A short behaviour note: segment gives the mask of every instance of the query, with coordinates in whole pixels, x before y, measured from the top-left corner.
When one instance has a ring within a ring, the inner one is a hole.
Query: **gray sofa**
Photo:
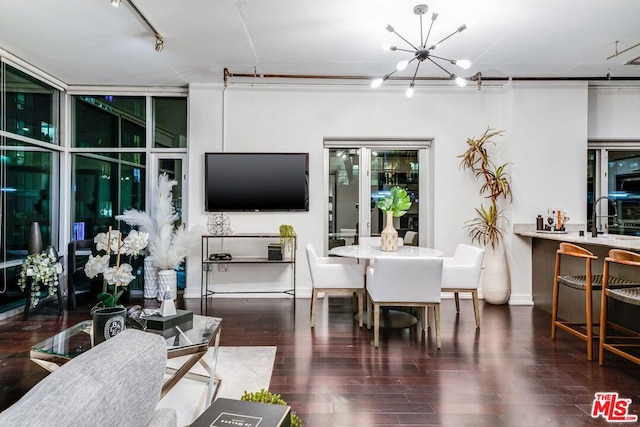
[[[145,426],[175,427],[178,423],[175,410],[166,408],[157,409],[166,366],[166,346],[162,336],[128,329],[65,364],[42,380],[17,402],[0,414],[0,427],[37,426],[57,427],[86,426],[140,427]]]

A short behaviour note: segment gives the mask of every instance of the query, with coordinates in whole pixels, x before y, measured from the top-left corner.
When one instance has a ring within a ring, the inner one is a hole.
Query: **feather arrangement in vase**
[[[173,205],[172,187],[178,183],[174,180],[170,180],[166,173],[159,175],[157,185],[152,196],[152,202],[151,213],[134,209],[124,211],[121,215],[116,216],[116,220],[121,220],[132,226],[137,226],[140,230],[149,234],[149,242],[147,248],[150,260],[160,270],[167,270],[175,268],[185,259],[190,247],[190,240],[184,224],[175,227],[175,222],[180,218]]]

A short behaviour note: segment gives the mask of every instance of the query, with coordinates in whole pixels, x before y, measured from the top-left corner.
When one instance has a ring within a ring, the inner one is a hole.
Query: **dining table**
[[[426,247],[414,246],[399,246],[397,251],[383,251],[380,246],[360,245],[348,245],[331,248],[328,252],[328,255],[352,258],[356,258],[361,261],[370,264],[373,259],[380,257],[418,257],[427,258],[440,257],[444,256],[444,252],[440,250]],[[380,328],[407,328],[417,324],[417,318],[412,314],[399,309],[382,308],[380,323]],[[366,316],[364,322],[366,325]],[[366,307],[367,311],[370,308]]]

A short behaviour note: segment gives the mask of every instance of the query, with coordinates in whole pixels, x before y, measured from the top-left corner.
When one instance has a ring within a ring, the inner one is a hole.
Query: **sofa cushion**
[[[133,426],[138,427],[148,425],[154,414],[160,395],[166,364],[166,345],[159,335],[128,329],[68,362],[45,378],[13,405],[0,414],[0,426],[65,426]]]

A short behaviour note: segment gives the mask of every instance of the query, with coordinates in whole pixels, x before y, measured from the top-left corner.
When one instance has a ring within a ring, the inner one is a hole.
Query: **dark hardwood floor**
[[[587,362],[583,342],[560,331],[556,342],[549,339],[550,314],[533,307],[481,305],[481,329],[476,329],[471,301],[462,300],[462,314],[456,315],[453,300],[444,300],[442,306],[442,349],[436,350],[434,337],[428,332],[424,336],[418,328],[382,330],[380,349],[373,348],[371,331],[356,327],[349,299],[333,298],[321,303],[315,329],[308,328],[309,299],[298,299],[294,316],[292,300],[288,299],[217,299],[210,303],[208,314],[224,318],[220,345],[274,345],[278,347],[270,391],[281,394],[301,418],[305,427],[326,426],[566,426],[609,425],[603,418],[592,419],[590,415],[594,393],[612,391],[632,400],[630,414],[640,415],[640,367],[610,354],[606,367],[599,367],[597,361]],[[0,410],[5,409],[48,374],[29,359],[29,347],[62,329],[88,318],[89,301],[75,310],[58,319],[56,303],[51,303],[36,311],[24,322],[21,315],[0,322]],[[185,300],[178,305],[200,313],[200,300]]]

